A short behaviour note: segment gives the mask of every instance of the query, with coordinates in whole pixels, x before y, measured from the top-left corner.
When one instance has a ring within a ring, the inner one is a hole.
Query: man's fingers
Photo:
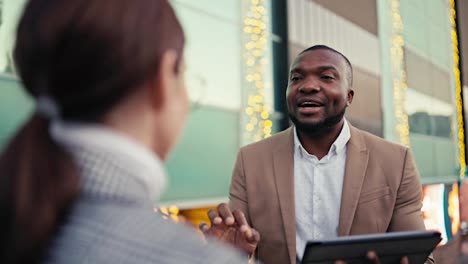
[[[247,242],[251,243],[252,244],[257,244],[260,240],[260,233],[256,230],[255,229],[248,226],[249,225],[244,225],[239,228],[240,231],[243,235]]]
[[[254,243],[257,244],[260,240],[260,233],[256,230],[253,228],[251,228],[252,235],[250,239],[249,240],[250,243]]]
[[[239,231],[243,234],[244,238],[246,238],[246,240],[249,240],[252,236],[252,229],[247,225],[243,225],[239,227]]]
[[[376,264],[380,263],[380,261],[376,252],[372,251],[369,251],[366,256],[368,260],[372,263]]]
[[[241,210],[235,209],[232,213],[234,217],[236,222],[240,227],[244,225],[250,226],[249,225],[244,214]]]
[[[260,239],[260,235],[259,232],[254,229],[250,227],[243,212],[237,209],[232,212],[237,224],[238,224],[239,228],[239,229],[245,238],[249,243],[258,243]]]
[[[226,203],[222,203],[218,205],[218,211],[220,216],[224,221],[224,223],[228,226],[232,225],[236,222],[235,221],[234,217],[229,207]]]
[[[400,264],[409,264],[409,260],[407,256],[404,256],[401,260]]]
[[[199,229],[204,233],[205,233],[210,229],[208,225],[207,224],[203,222],[203,224],[202,222],[199,226]]]
[[[210,220],[212,225],[218,225],[222,223],[223,222],[222,219],[215,210],[211,209],[208,212],[208,216]]]

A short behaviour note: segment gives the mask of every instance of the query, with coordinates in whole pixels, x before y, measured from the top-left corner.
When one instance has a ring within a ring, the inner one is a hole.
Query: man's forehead
[[[338,54],[332,51],[325,49],[318,49],[316,50],[307,51],[297,56],[291,65],[290,70],[297,68],[299,68],[311,66],[330,65],[334,66],[338,69],[345,70],[345,63],[343,58]]]

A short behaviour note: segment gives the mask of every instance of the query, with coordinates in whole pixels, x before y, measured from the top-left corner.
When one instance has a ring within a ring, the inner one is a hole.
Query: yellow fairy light
[[[245,5],[243,38],[244,42],[243,56],[245,64],[245,69],[244,73],[246,82],[245,85],[245,96],[247,100],[245,107],[246,118],[243,118],[246,122],[244,134],[244,142],[249,142],[256,141],[271,136],[272,121],[270,119],[269,109],[265,102],[265,94],[264,90],[266,89],[264,74],[265,69],[268,62],[266,57],[267,51],[267,46],[268,34],[266,21],[267,19],[267,12],[265,0],[252,0],[244,2],[248,5]]]
[[[179,209],[179,208],[175,206],[171,206],[170,208],[169,206],[169,213],[172,214],[178,215],[180,210]]]
[[[250,120],[250,124],[255,125],[259,124],[258,123],[258,119],[256,117],[252,117]]]
[[[162,214],[167,215],[169,214],[169,212],[168,208],[164,207],[162,207],[159,209]]]
[[[156,213],[158,211],[159,211],[164,219],[169,219],[175,222],[180,222],[184,220],[180,217],[180,210],[178,207],[174,206],[169,206],[171,207],[160,207],[159,209],[155,208]]]
[[[248,49],[253,49],[255,47],[255,43],[251,42],[248,43],[244,46]]]
[[[393,82],[393,97],[395,121],[396,122],[395,127],[396,132],[399,138],[400,143],[406,146],[410,146],[408,117],[405,110],[406,90],[407,89],[406,76],[404,61],[404,48],[403,25],[400,13],[400,0],[392,0],[391,5],[392,32],[391,43],[391,59]]]
[[[462,88],[460,76],[459,61],[460,59],[458,45],[458,36],[456,28],[456,14],[457,16],[454,0],[450,0],[451,15],[450,19],[451,25],[451,30],[453,53],[453,65],[455,82],[456,94],[457,119],[458,139],[459,154],[460,172],[460,179],[464,178],[466,168],[465,155],[465,138],[463,114]]]

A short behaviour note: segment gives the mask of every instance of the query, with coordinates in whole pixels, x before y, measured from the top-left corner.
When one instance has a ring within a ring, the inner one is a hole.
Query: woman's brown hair
[[[182,28],[168,2],[163,0],[30,0],[26,5],[18,26],[14,56],[18,73],[26,90],[35,98],[45,96],[52,99],[57,105],[61,119],[71,121],[98,122],[119,102],[143,84],[156,76],[163,53],[170,49],[176,50],[181,58],[184,45],[184,36]],[[50,119],[35,112],[8,144],[0,157],[0,263],[36,263],[41,261],[58,226],[66,220],[66,215],[79,193],[79,174],[71,156],[51,138],[48,131]]]

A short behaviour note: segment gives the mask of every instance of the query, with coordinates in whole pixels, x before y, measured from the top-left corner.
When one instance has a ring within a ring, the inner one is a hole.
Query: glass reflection
[[[17,22],[25,2],[25,0],[0,0],[0,73],[14,73],[14,66],[13,62],[12,55],[14,44],[14,38],[16,30]]]
[[[410,133],[422,134],[424,135],[448,138],[452,138],[452,133],[451,129],[454,110],[454,106],[438,99],[424,94],[413,89],[408,89],[407,92],[406,108],[410,129]]]

